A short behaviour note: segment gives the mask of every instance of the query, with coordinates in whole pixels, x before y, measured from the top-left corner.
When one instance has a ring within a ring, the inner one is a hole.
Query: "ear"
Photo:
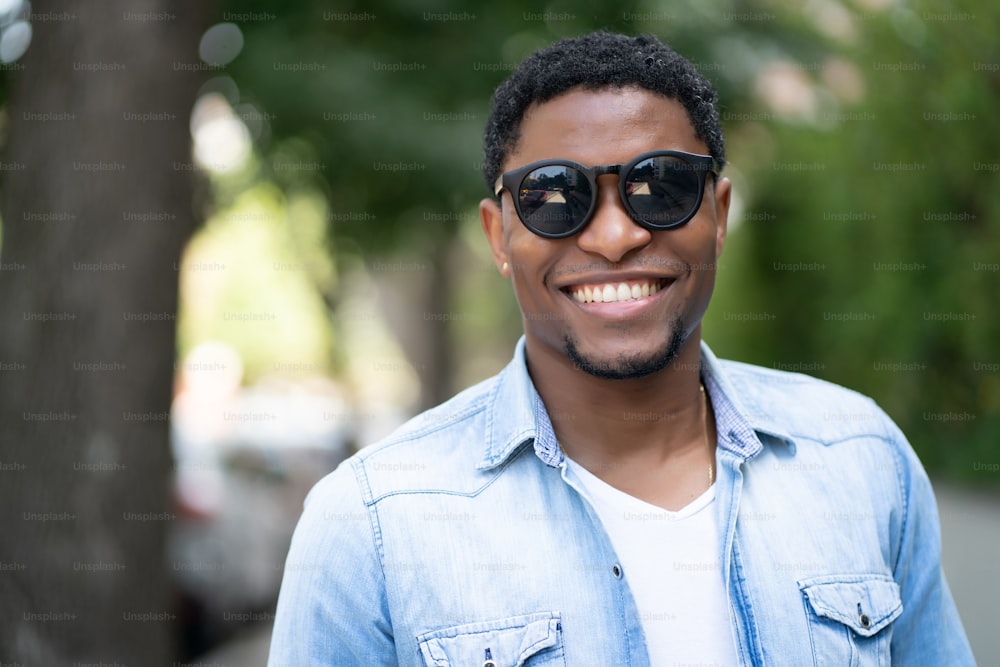
[[[498,202],[488,197],[480,201],[479,207],[482,226],[491,249],[495,264],[503,277],[508,278],[511,272],[509,260],[505,249],[503,226],[503,213]]]
[[[728,218],[728,214],[731,198],[731,191],[732,185],[729,179],[720,177],[714,185],[714,200],[716,232],[716,260],[721,256],[725,243],[727,231]]]

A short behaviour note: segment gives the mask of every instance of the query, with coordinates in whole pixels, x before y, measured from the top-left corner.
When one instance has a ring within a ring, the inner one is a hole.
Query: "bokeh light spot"
[[[244,42],[243,36],[239,27],[232,23],[219,23],[209,28],[203,35],[199,45],[199,55],[203,61],[211,65],[223,66],[235,59],[242,49]]]
[[[252,148],[251,136],[246,126],[234,112],[228,101],[220,93],[208,93],[198,99],[192,111],[191,120],[191,131],[194,141],[193,152],[196,163],[201,166],[217,173],[231,172],[241,167],[249,156]]]
[[[32,36],[32,28],[29,22],[23,21],[17,21],[6,27],[0,35],[0,61],[7,63],[13,62],[20,58],[26,51],[30,44]]]

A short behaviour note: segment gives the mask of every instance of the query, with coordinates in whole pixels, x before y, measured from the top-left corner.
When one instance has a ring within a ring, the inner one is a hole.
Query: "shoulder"
[[[487,421],[499,377],[494,376],[463,391],[446,401],[415,416],[403,424],[386,437],[360,450],[354,458],[357,464],[369,467],[397,458],[418,457],[422,459],[456,453],[456,449],[476,450],[469,436],[481,435],[487,426]],[[482,456],[482,450],[470,452]]]
[[[872,398],[851,389],[804,374],[767,368],[739,362],[718,360],[718,367],[749,422],[765,445],[761,456],[756,457],[753,469],[782,477],[780,484],[786,487],[796,479],[807,484],[809,493],[820,487],[835,497],[848,487],[855,494],[881,499],[887,506],[906,507],[908,496],[915,492],[926,493],[929,489],[926,473],[908,440],[889,416]]]
[[[472,491],[480,482],[474,472],[484,455],[484,443],[498,378],[493,377],[465,390],[443,403],[413,417],[384,438],[363,448],[341,463],[338,469],[321,480],[309,495],[319,498],[342,493],[346,487],[352,494],[360,494],[362,503],[369,505],[388,495],[399,493],[449,490],[455,492]]]
[[[750,421],[773,431],[786,434],[796,439],[802,438],[828,444],[855,438],[875,438],[888,441],[899,441],[903,436],[891,419],[872,398],[846,387],[802,373],[773,369],[730,360],[718,360],[719,365],[736,397],[745,410]]]
[[[462,391],[446,401],[411,418],[383,439],[366,447],[359,452],[362,458],[370,458],[383,449],[395,447],[403,443],[434,438],[442,434],[446,439],[449,432],[466,428],[482,419],[495,394],[501,376],[493,376]]]

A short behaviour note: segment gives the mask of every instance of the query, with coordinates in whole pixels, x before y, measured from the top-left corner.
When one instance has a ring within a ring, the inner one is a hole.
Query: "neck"
[[[714,455],[714,420],[707,419],[709,407],[700,383],[700,326],[687,339],[676,359],[662,370],[644,377],[624,380],[610,380],[589,375],[553,352],[548,357],[544,351],[527,350],[529,371],[550,416],[555,433],[564,453],[601,477],[599,470],[621,470],[664,465],[675,459],[704,458],[707,437]]]

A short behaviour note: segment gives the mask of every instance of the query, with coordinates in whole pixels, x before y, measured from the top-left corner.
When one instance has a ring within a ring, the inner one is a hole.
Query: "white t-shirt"
[[[732,633],[731,615],[719,560],[720,532],[715,510],[715,484],[681,510],[670,511],[642,501],[611,486],[568,458],[566,463],[595,509],[611,540],[638,608],[652,667],[677,667],[681,665],[701,665],[715,667],[735,667],[739,665]]]

